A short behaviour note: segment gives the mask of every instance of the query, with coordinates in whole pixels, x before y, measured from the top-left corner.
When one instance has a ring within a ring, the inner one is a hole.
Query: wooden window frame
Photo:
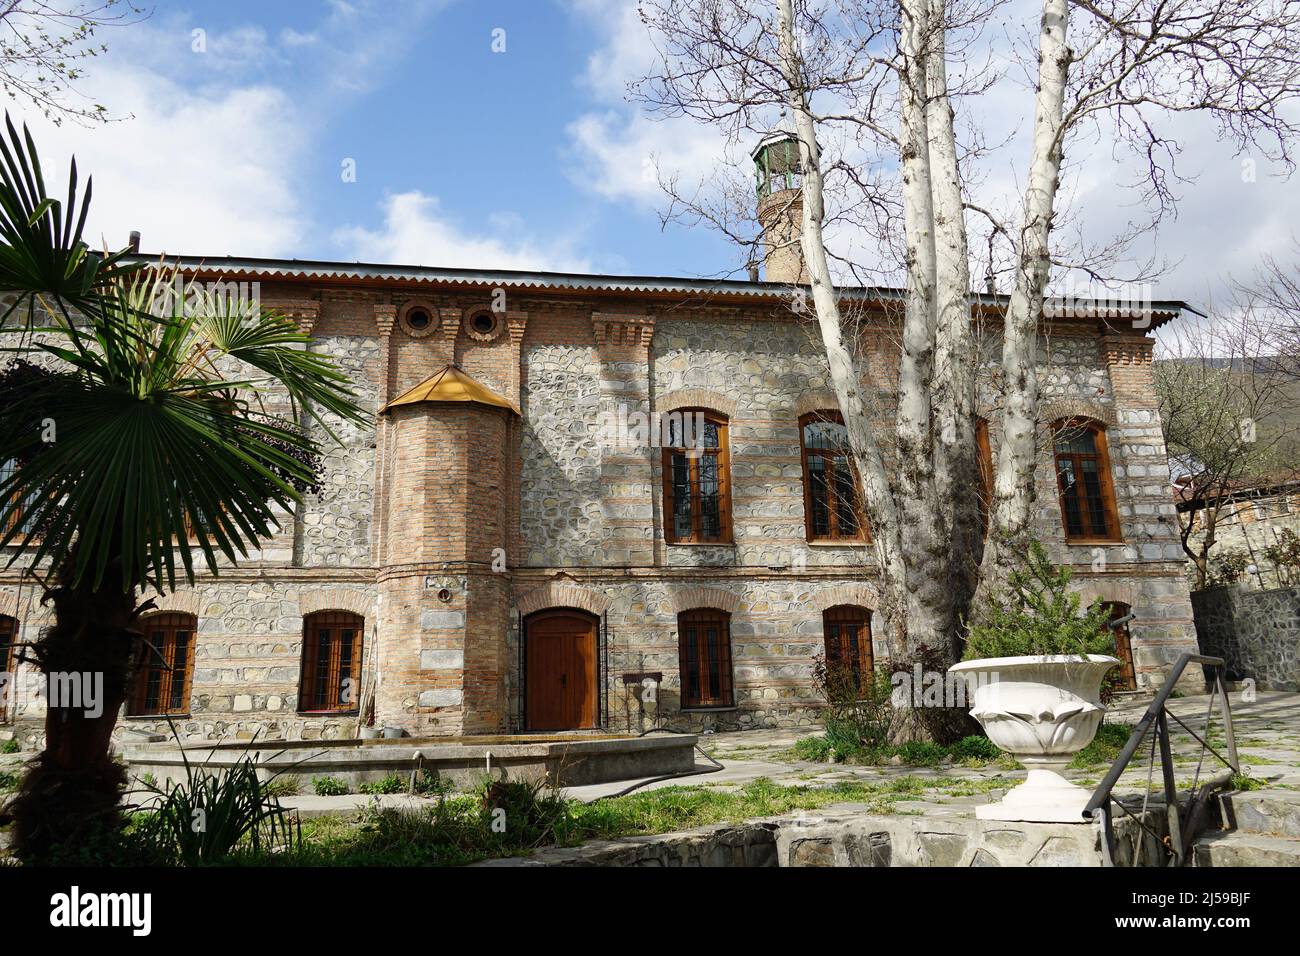
[[[730,613],[714,608],[697,608],[678,613],[679,670],[681,689],[681,711],[726,710],[735,708],[734,678],[731,647]],[[712,664],[717,672],[718,695],[704,695],[704,677]],[[696,630],[711,624],[718,628],[718,638],[711,647],[705,637]],[[693,636],[696,655],[695,667],[691,666],[688,654],[688,629]]]
[[[144,618],[140,623],[145,635],[145,652],[136,673],[127,709],[127,717],[189,716],[198,620],[193,614],[166,612]],[[174,698],[178,678],[181,684],[179,705],[170,703]],[[160,636],[162,642],[160,659],[154,640],[155,635]],[[150,706],[151,687],[156,683],[156,696],[154,704]],[[178,672],[178,652],[183,645],[184,650]],[[185,637],[183,643],[179,636],[183,633]]]
[[[1058,420],[1052,424],[1052,460],[1056,477],[1063,532],[1067,544],[1078,545],[1105,543],[1119,543],[1123,541],[1115,493],[1105,424],[1090,419],[1072,418]],[[1070,460],[1077,478],[1082,474],[1082,463],[1086,460],[1096,460],[1101,504],[1106,522],[1113,527],[1098,535],[1092,525],[1091,509],[1086,506],[1086,497],[1080,496],[1080,515],[1084,530],[1077,534],[1070,533],[1066,502],[1066,488],[1062,478],[1061,463],[1064,458]],[[1060,433],[1067,429],[1084,429],[1093,436],[1095,454],[1058,453],[1056,446]]]
[[[827,668],[843,660],[847,656],[856,678],[858,687],[862,688],[864,674],[869,680],[874,674],[874,653],[872,643],[871,621],[872,613],[870,609],[856,605],[837,605],[823,611],[823,639],[825,659]],[[848,636],[842,631],[847,624],[859,628],[857,635]],[[853,657],[849,639],[857,641],[857,656]],[[833,628],[841,629],[836,633],[832,633]]]
[[[25,512],[26,503],[19,507],[0,527],[0,537],[10,532],[14,527],[19,526],[27,519]],[[19,530],[20,537],[17,537],[10,542],[10,547],[20,545],[25,537],[29,536],[33,542],[41,540],[41,536],[32,531],[26,532]],[[12,467],[16,473],[18,466],[17,462],[12,460],[0,462],[0,471],[12,462]],[[28,502],[34,496],[28,495]]]
[[[17,668],[17,650],[20,638],[20,622],[12,616],[0,614],[0,635],[7,638],[0,646],[3,650],[0,654],[0,672],[7,673],[13,675]],[[11,694],[15,689],[11,681],[9,688]]]
[[[684,454],[683,450],[665,446],[662,451],[663,528],[666,543],[674,545],[729,545],[733,543],[733,528],[731,510],[731,488],[729,442],[729,420],[727,416],[704,408],[673,409],[670,414],[691,415],[699,414],[718,428],[718,445],[714,448],[705,448],[701,454],[685,454],[688,470],[688,480],[691,490],[691,535],[679,537],[676,532],[675,501],[673,490],[673,458],[679,454]],[[699,490],[700,476],[699,466],[708,451],[717,457],[719,512],[719,536],[715,538],[703,538],[700,531],[703,521],[703,497]]]
[[[298,713],[318,715],[353,715],[358,713],[361,668],[364,651],[365,618],[360,615],[344,611],[321,611],[303,617],[303,643],[299,684]],[[356,699],[350,703],[339,703],[345,677],[351,679]],[[322,628],[329,633],[327,655],[323,663],[320,655],[319,634]],[[348,652],[344,655],[344,632],[349,629],[354,630]],[[316,705],[315,700],[336,701],[333,705]],[[325,690],[323,695],[318,690],[323,679]],[[347,660],[347,674],[343,672],[345,656]]]
[[[986,538],[991,524],[994,483],[994,465],[992,455],[989,420],[981,416],[976,416],[974,429],[977,459],[978,477],[978,511],[981,523],[981,537]]]
[[[809,449],[805,436],[805,430],[808,425],[817,422],[826,422],[843,425],[843,416],[837,411],[816,411],[801,416],[799,420],[799,432],[804,493],[805,531],[807,542],[844,542],[866,544],[871,542],[870,528],[860,496],[860,484],[852,463],[851,451],[847,445],[843,448],[843,456],[849,459],[850,480],[856,497],[855,506],[858,528],[855,534],[844,534],[839,531],[840,510],[835,480],[826,481],[829,534],[819,535],[814,531],[813,496],[813,484],[809,462],[810,458],[817,457],[824,460],[824,474],[834,475],[833,456],[826,449]]]

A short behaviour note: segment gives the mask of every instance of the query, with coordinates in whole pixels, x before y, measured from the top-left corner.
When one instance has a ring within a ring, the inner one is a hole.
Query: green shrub
[[[934,766],[938,764],[948,755],[943,747],[931,741],[923,740],[913,740],[900,745],[896,750],[897,754],[906,765],[913,766]]]
[[[282,777],[278,776],[266,782],[263,786],[267,795],[276,798],[281,798],[300,795],[301,791],[301,781],[295,777]]]
[[[1000,749],[990,740],[986,736],[972,735],[964,738],[949,747],[949,753],[955,760],[978,760],[989,761],[997,759],[1001,753]]]
[[[164,789],[152,784],[148,788],[162,799],[157,805],[134,817],[132,832],[155,855],[171,863],[190,866],[228,863],[238,852],[291,852],[300,844],[301,835],[294,820],[269,790],[269,786],[259,779],[256,761],[246,758],[227,771],[211,775],[186,763],[187,782]]]
[[[20,777],[18,773],[9,771],[0,771],[0,793],[16,790],[20,781]]]
[[[814,687],[827,703],[823,716],[827,749],[842,759],[886,748],[893,720],[892,687],[889,673],[883,668],[877,668],[864,676],[851,666],[827,660],[822,654],[815,658],[812,678]]]
[[[964,657],[968,659],[1045,655],[1110,654],[1114,649],[1114,637],[1108,627],[1110,613],[1099,598],[1080,615],[1080,596],[1069,589],[1070,568],[1054,566],[1040,542],[1032,541],[1022,565],[1012,570],[1009,580],[1009,594],[990,598],[985,619],[969,630]]]
[[[379,780],[361,784],[358,789],[361,793],[371,795],[394,794],[407,792],[408,783],[397,773],[392,773]]]
[[[16,739],[11,738],[0,744],[0,754],[14,754],[20,752],[20,745]]]
[[[423,768],[416,779],[414,788],[416,793],[427,796],[433,796],[449,794],[453,789],[451,783],[440,778],[436,772]]]
[[[349,793],[349,788],[343,781],[335,777],[315,777],[312,782],[313,791],[318,796],[340,796]]]
[[[829,757],[832,751],[830,743],[824,734],[800,738],[793,747],[795,753],[800,759],[815,762],[825,762]]]

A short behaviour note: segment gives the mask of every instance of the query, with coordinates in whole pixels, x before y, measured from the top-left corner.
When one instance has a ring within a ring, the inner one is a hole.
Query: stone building
[[[363,722],[427,736],[600,727],[616,729],[786,726],[813,722],[819,706],[811,684],[814,656],[827,651],[866,667],[886,656],[869,634],[877,575],[839,446],[842,432],[815,328],[789,306],[801,264],[773,242],[765,282],[581,275],[231,258],[183,258],[182,267],[197,280],[248,283],[266,305],[290,315],[350,376],[374,423],[337,426],[343,445],[327,444],[321,485],[252,559],[160,599],[144,628],[167,664],[146,668],[122,725],[166,733],[166,713],[192,738],[353,737]],[[1039,467],[1038,532],[1057,560],[1074,566],[1079,589],[1128,613],[1133,680],[1147,687],[1195,640],[1165,451],[1151,380],[1151,328],[1177,317],[1180,303],[1157,303],[1120,321],[1077,312],[1047,317],[1039,362],[1043,424],[1072,423]],[[31,639],[48,619],[16,567],[0,573],[0,643]],[[879,329],[866,361],[885,409],[897,357],[884,313],[892,292],[845,289]],[[767,227],[798,211],[789,176],[759,185]],[[34,717],[40,705],[20,688],[9,703],[9,718]],[[985,402],[985,450],[997,448],[996,393]],[[1004,300],[981,295],[975,311],[992,326]]]

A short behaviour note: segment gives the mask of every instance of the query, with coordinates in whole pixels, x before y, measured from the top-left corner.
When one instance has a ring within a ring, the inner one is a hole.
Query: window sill
[[[331,710],[323,711],[300,711],[295,712],[300,716],[309,717],[355,717],[359,715],[359,710],[343,711],[335,711]]]
[[[668,540],[665,542],[668,546],[675,547],[707,547],[734,548],[735,544],[734,540],[728,541],[679,541]]]
[[[821,548],[844,547],[848,548],[868,546],[872,544],[871,539],[861,538],[842,538],[838,539],[830,538],[818,538],[805,541],[807,546]]]
[[[179,719],[183,720],[192,718],[192,714],[188,711],[183,713],[167,713],[145,714],[129,714],[123,715],[123,720],[157,720],[170,718],[175,720]]]
[[[736,711],[742,709],[736,705],[721,705],[719,706],[706,706],[679,708],[679,713],[712,713]]]
[[[1067,538],[1065,544],[1070,547],[1083,546],[1095,546],[1099,545],[1116,546],[1125,545],[1124,538]]]

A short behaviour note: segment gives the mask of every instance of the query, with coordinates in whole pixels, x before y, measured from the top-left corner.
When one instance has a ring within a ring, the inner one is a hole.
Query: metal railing
[[[1084,811],[1083,815],[1101,823],[1103,864],[1113,866],[1114,838],[1112,807],[1118,807],[1165,848],[1169,856],[1168,865],[1181,866],[1207,818],[1211,800],[1217,792],[1230,788],[1239,768],[1230,704],[1224,680],[1224,662],[1221,658],[1185,652],[1177,661],[1103,780],[1098,785]],[[1167,703],[1186,667],[1191,663],[1198,663],[1214,671],[1203,729],[1200,735],[1166,707]],[[1146,788],[1140,813],[1135,814],[1121,802],[1112,798],[1113,788],[1153,728]],[[1171,718],[1202,746],[1185,808],[1180,802],[1174,772],[1169,724]],[[1157,746],[1159,750],[1169,834],[1164,838],[1147,824],[1146,817]],[[1222,698],[1226,757],[1209,744],[1211,717],[1220,694]],[[1207,751],[1230,769],[1200,784],[1201,768]],[[1132,865],[1138,865],[1145,841],[1137,841]]]

